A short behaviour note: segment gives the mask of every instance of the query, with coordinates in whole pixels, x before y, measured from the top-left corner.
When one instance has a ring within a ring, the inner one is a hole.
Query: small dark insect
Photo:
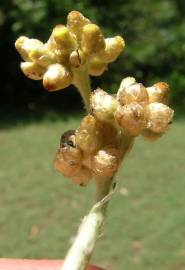
[[[75,140],[74,142],[75,134],[75,130],[71,130],[64,132],[61,137],[60,142],[60,148],[66,147],[68,146],[75,147]]]

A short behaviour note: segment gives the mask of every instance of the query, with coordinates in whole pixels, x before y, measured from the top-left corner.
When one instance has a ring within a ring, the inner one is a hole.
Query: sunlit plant
[[[147,88],[141,83],[137,82],[134,77],[123,78],[117,92],[112,95],[99,88],[92,92],[89,77],[102,75],[110,63],[115,61],[125,47],[124,39],[120,36],[105,38],[99,26],[93,23],[76,10],[68,13],[66,25],[56,25],[46,43],[23,36],[19,37],[15,42],[15,46],[24,61],[21,65],[21,69],[28,78],[35,80],[43,80],[43,87],[49,91],[55,91],[63,89],[72,84],[78,89],[82,97],[88,114],[83,118],[79,127],[75,130],[65,131],[61,138],[60,146],[56,153],[54,160],[54,167],[67,178],[82,186],[86,186],[91,179],[96,185],[96,203],[82,222],[76,238],[65,259],[62,270],[85,270],[88,264],[96,242],[102,233],[107,206],[116,185],[115,176],[126,155],[132,148],[135,138],[140,135],[150,141],[156,140],[166,133],[168,126],[172,121],[174,111],[168,106],[169,94],[169,87],[167,83],[159,82]]]

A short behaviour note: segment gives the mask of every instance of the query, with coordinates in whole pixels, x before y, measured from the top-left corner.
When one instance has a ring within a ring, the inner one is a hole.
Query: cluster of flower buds
[[[173,116],[173,110],[167,106],[169,94],[169,88],[167,84],[163,82],[156,83],[151,87],[145,88],[143,84],[136,82],[135,78],[131,77],[126,77],[128,78],[123,79],[119,88],[116,96],[112,96],[107,93],[101,89],[98,89],[94,91],[91,97],[91,109],[93,114],[98,120],[111,123],[119,129],[121,127],[122,132],[125,136],[129,136],[134,137],[139,135],[139,134],[143,135],[146,139],[152,140],[156,139],[165,133],[169,124],[172,120]]]
[[[117,109],[115,114],[115,118],[118,124],[122,128],[125,133],[131,136],[136,136],[140,134],[145,138],[149,140],[154,140],[158,138],[164,134],[168,126],[171,122],[173,117],[174,111],[167,106],[169,97],[169,86],[163,82],[159,82],[155,84],[151,87],[145,88],[143,84],[137,83],[133,77],[128,77],[123,79],[117,94],[117,100],[119,101],[119,105]]]
[[[63,139],[65,135],[66,140],[62,139],[63,143],[61,145],[59,150],[57,150],[56,156],[54,160],[54,164],[55,168],[65,176],[71,178],[74,182],[85,186],[94,175],[111,177],[117,172],[120,162],[122,158],[122,154],[118,147],[119,143],[119,135],[117,130],[115,127],[108,123],[104,125],[104,123],[98,120],[92,115],[87,115],[82,121],[80,127],[74,132],[66,132],[62,137]]]
[[[132,77],[128,77],[123,79],[116,95],[111,95],[100,89],[95,90],[92,94],[90,100],[90,104],[91,114],[87,115],[82,121],[80,127],[70,135],[68,144],[62,144],[56,155],[55,162],[55,167],[66,176],[70,177],[76,182],[86,185],[92,176],[96,175],[104,177],[113,177],[117,171],[120,163],[125,155],[131,148],[135,136],[141,135],[148,140],[154,140],[162,136],[165,132],[173,117],[173,110],[167,106],[169,93],[169,88],[167,84],[162,82],[156,83],[151,87],[145,88],[143,84],[139,83]]]
[[[44,43],[36,39],[32,39],[22,36],[17,39],[15,43],[16,48],[25,62],[21,63],[21,69],[26,76],[34,80],[43,80],[44,88],[51,92],[65,88],[73,83],[73,76],[76,69],[85,68],[90,75],[95,76],[100,76],[107,68],[108,63],[115,61],[124,48],[125,44],[122,37],[118,36],[111,38],[104,38],[104,37],[98,25],[94,24],[88,19],[83,16],[79,11],[73,11],[68,14],[67,21],[67,25],[58,25],[54,28],[48,41]]]

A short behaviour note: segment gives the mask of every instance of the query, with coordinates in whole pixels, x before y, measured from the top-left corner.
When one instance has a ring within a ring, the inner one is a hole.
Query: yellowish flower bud
[[[143,106],[137,103],[130,103],[130,104],[123,106],[118,106],[117,110],[115,114],[115,118],[120,127],[122,127],[123,130],[125,134],[131,136],[135,136],[139,135],[142,131],[142,130],[146,128],[147,123],[147,119],[145,109]]]
[[[121,105],[124,105],[136,102],[140,104],[147,104],[149,100],[148,93],[146,89],[143,85],[144,84],[138,83],[134,83],[136,84],[132,84],[126,88],[120,89],[118,93],[118,98]]]
[[[156,140],[160,138],[164,133],[157,133],[152,131],[148,129],[146,129],[142,132],[142,136],[143,136],[145,140],[150,141],[151,141],[151,142]]]
[[[77,128],[76,135],[76,142],[77,146],[81,148],[85,153],[91,153],[95,152],[101,147],[102,139],[99,129],[97,121],[92,115],[87,115],[82,121],[80,126],[78,130]]]
[[[85,61],[86,61],[84,53],[80,50],[76,50],[74,51],[70,54],[69,61],[70,65],[73,67],[77,68],[83,65],[84,63],[85,65]]]
[[[125,46],[125,44],[124,39],[120,36],[115,36],[117,37],[110,38],[106,38],[105,41],[106,44],[104,52],[102,52],[101,57],[102,61],[109,63],[114,62],[123,50]]]
[[[15,46],[17,50],[23,59],[25,61],[29,61],[30,59],[29,54],[31,51],[32,50],[38,49],[42,47],[43,45],[44,44],[40,41],[36,39],[30,39],[26,37],[22,36],[18,38],[15,43]]]
[[[111,177],[117,172],[120,160],[120,155],[121,155],[119,150],[113,147],[107,147],[102,149],[97,152],[93,159],[93,163],[92,168],[95,174],[96,174],[100,176],[104,176]]]
[[[147,89],[149,97],[149,103],[160,102],[158,103],[168,104],[169,94],[169,87],[167,83],[163,82],[160,82],[155,84],[151,87],[148,87]]]
[[[55,41],[62,51],[63,54],[67,54],[76,49],[77,48],[77,44],[74,36],[70,33],[68,28],[62,25],[57,25],[53,30],[52,35]]]
[[[46,50],[52,52],[50,53],[54,54],[54,56],[56,60],[57,63],[67,64],[69,60],[69,56],[65,51],[61,50],[61,48],[56,42],[54,39],[52,33],[49,39],[45,45]]]
[[[70,32],[74,33],[76,36],[79,41],[81,38],[83,28],[85,25],[90,23],[91,22],[80,13],[81,12],[76,11],[72,11],[68,14],[67,19],[67,26]]]
[[[85,53],[89,55],[94,54],[100,53],[101,51],[105,49],[105,41],[101,31],[99,27],[95,24],[88,24],[84,26],[82,34],[82,38],[81,45],[82,49]]]
[[[97,57],[93,57],[90,61],[89,63],[88,72],[91,76],[99,76],[103,74],[106,69],[107,71],[107,64],[103,62],[102,61],[101,59]]]
[[[111,96],[101,89],[96,89],[92,94],[90,99],[90,103],[92,111],[96,118],[101,121],[111,121],[111,123],[114,119],[114,114],[117,108],[118,104],[118,102],[115,97]]]
[[[91,171],[87,168],[86,169],[83,165],[80,170],[79,170],[77,174],[76,174],[72,177],[72,181],[82,186],[86,186],[90,180],[92,176],[92,175]]]
[[[72,77],[70,73],[67,68],[60,64],[52,64],[54,65],[50,65],[46,73],[44,74],[43,81],[44,88],[48,90],[49,91],[54,91],[66,88],[67,87],[71,84],[72,80]]]
[[[174,113],[174,111],[164,104],[155,102],[148,105],[147,112],[148,110],[148,121],[147,128],[148,128],[154,132],[159,133],[164,133],[166,130],[168,126],[168,125],[172,120]]]
[[[30,51],[29,56],[32,61],[37,63],[38,64],[43,67],[47,67],[51,64],[52,64],[56,61],[53,53],[48,50],[47,49],[47,48],[43,46],[43,47],[36,48]]]
[[[81,164],[72,163],[64,160],[64,158],[62,148],[60,148],[57,152],[54,161],[54,166],[57,171],[61,172],[64,176],[69,177],[71,177],[78,173],[81,167]]]
[[[37,64],[32,62],[22,62],[20,66],[22,71],[23,71],[24,75],[31,79],[36,80],[40,80],[42,79],[44,74],[46,70]]]

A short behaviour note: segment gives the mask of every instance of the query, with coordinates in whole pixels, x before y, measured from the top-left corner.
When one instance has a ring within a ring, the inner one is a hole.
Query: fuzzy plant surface
[[[39,40],[21,36],[15,41],[15,46],[24,61],[20,64],[22,72],[29,78],[35,80],[43,80],[43,87],[49,91],[57,91],[65,88],[72,84],[78,89],[83,99],[88,114],[82,120],[80,126],[73,130],[66,131],[61,137],[60,144],[54,159],[54,168],[77,185],[86,186],[89,181],[94,181],[96,188],[96,203],[81,223],[77,236],[65,259],[62,270],[85,270],[93,252],[96,242],[102,234],[108,203],[112,196],[115,186],[115,176],[125,157],[132,147],[137,136],[143,136],[146,140],[155,141],[165,134],[172,120],[174,112],[168,105],[169,99],[169,85],[164,82],[158,82],[148,88],[131,76],[122,79],[116,94],[111,95],[101,88],[91,91],[90,76],[101,76],[107,68],[110,63],[115,61],[125,47],[124,39],[120,36],[105,38],[99,26],[93,23],[76,10],[68,13],[66,25],[57,25],[53,30],[47,42],[43,43]]]

